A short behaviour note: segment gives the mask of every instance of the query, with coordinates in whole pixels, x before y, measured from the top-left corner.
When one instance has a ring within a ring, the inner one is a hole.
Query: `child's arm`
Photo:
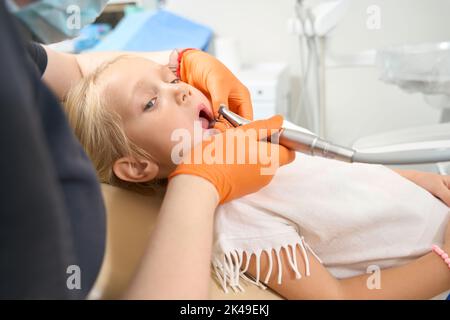
[[[296,253],[297,264],[302,275],[302,279],[295,279],[295,275],[289,265],[286,253],[283,248],[280,254],[282,263],[282,284],[277,284],[278,264],[274,263],[268,286],[287,299],[428,299],[450,289],[450,269],[436,253],[432,252],[410,263],[403,266],[381,270],[379,277],[381,289],[368,289],[367,280],[376,276],[371,273],[340,280],[332,276],[327,270],[312,254],[308,254],[310,265],[310,276],[305,276],[305,264],[298,246]],[[260,278],[264,279],[269,267],[268,256],[265,252],[261,255],[260,268]],[[256,275],[256,268],[255,257],[251,256],[249,272],[254,278]],[[450,238],[450,229],[447,225],[446,239]],[[448,244],[442,249],[449,253],[450,246]],[[274,251],[272,253],[272,261],[277,261]]]
[[[450,176],[446,175],[440,175],[435,173],[418,171],[414,170],[408,170],[392,169],[396,172],[405,178],[411,181],[419,186],[423,188],[444,202],[448,206],[450,206]]]

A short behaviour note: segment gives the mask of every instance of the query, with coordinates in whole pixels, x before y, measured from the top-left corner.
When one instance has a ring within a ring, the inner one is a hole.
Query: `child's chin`
[[[220,130],[214,128],[211,128],[207,129],[203,129],[203,138],[208,138],[215,135],[220,133]]]
[[[201,143],[205,140],[208,140],[213,136],[217,134],[221,133],[221,131],[215,128],[202,128],[201,134],[193,134],[191,137],[191,145],[195,146]]]

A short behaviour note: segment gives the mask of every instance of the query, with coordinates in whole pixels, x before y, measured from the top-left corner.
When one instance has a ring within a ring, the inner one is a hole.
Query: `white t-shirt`
[[[287,248],[290,265],[298,277],[309,273],[308,252],[314,254],[335,277],[344,278],[366,273],[371,265],[383,268],[401,265],[429,252],[433,243],[442,246],[446,227],[450,216],[448,206],[423,189],[385,166],[341,162],[297,153],[296,161],[278,170],[272,182],[260,191],[222,205],[217,209],[215,223],[215,240],[212,264],[225,291],[229,287],[243,290],[239,284],[240,278],[262,286],[261,281],[267,281],[271,271],[264,275],[259,274],[255,280],[248,279],[243,273],[247,269],[242,264],[242,253],[257,255],[257,265],[262,252],[276,250],[277,260],[269,263],[280,263],[279,254],[281,248]],[[299,270],[291,248],[300,244],[306,264],[307,270]],[[282,282],[282,274],[278,273],[278,282]]]

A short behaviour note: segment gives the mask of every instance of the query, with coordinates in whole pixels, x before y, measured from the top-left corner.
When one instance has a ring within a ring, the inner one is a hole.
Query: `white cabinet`
[[[254,119],[259,119],[266,118],[279,113],[287,117],[290,98],[290,85],[288,67],[283,63],[265,63],[248,66],[237,72],[236,75],[243,84],[249,89],[252,99],[254,115]]]

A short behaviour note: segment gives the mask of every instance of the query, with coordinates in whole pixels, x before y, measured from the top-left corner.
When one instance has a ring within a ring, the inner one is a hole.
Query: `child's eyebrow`
[[[137,91],[139,86],[140,80],[133,84],[131,92],[128,98],[127,99],[127,104],[134,107],[133,108],[138,104],[135,102],[136,92]]]
[[[144,87],[146,91],[151,90],[152,94],[156,95],[158,91],[157,86],[154,84],[148,87],[148,79],[141,78],[136,81],[132,86],[131,94],[128,98],[128,104],[134,106],[135,104],[137,108],[141,108],[140,103],[135,103],[135,98],[139,93]],[[153,69],[155,74],[160,76],[162,81],[166,81],[170,80],[175,76],[171,70],[167,66],[163,65],[159,65]]]
[[[162,79],[163,77],[163,72],[164,66],[158,66],[155,70],[155,75],[152,76],[149,72],[148,78],[144,78],[138,79],[134,85],[133,84],[132,94],[135,95],[138,90],[142,88],[145,88],[145,90],[151,90],[153,94],[156,94],[158,90],[157,91],[157,87],[153,82],[149,87],[148,82],[149,84],[149,78],[150,78],[154,78],[153,79],[154,82],[159,79],[154,79],[159,75]]]
[[[172,70],[166,65],[162,65],[160,69],[162,74],[166,79],[170,79],[177,76],[172,72]]]

